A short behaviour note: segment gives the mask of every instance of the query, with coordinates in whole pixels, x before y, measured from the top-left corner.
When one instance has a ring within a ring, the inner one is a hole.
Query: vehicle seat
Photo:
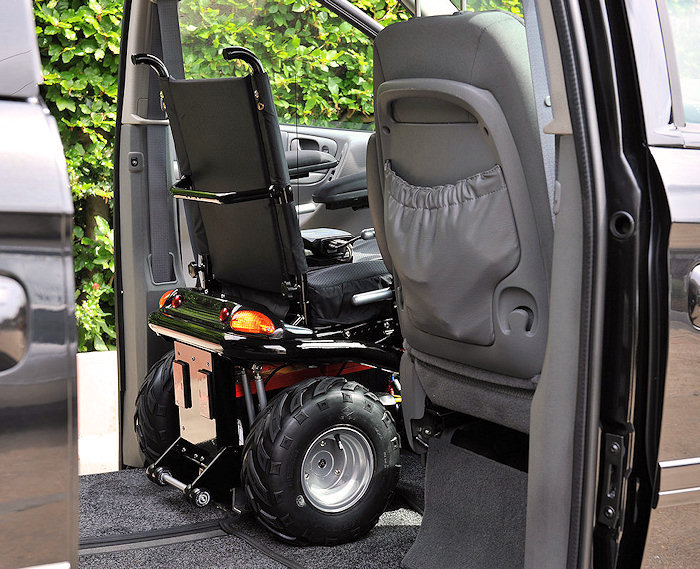
[[[375,133],[368,144],[367,172],[370,207],[382,256],[393,274],[401,328],[406,344],[401,369],[406,425],[423,416],[425,397],[440,406],[528,432],[530,401],[542,367],[547,334],[552,225],[534,101],[523,20],[505,12],[491,11],[418,18],[392,25],[380,32],[374,43]]]
[[[243,59],[253,68],[249,76],[214,79],[187,80],[170,77],[163,63],[153,56],[135,55],[134,63],[146,63],[156,70],[168,113],[182,179],[173,187],[173,195],[197,204],[202,223],[194,224],[192,238],[206,247],[210,277],[219,283],[223,293],[263,305],[281,319],[291,310],[298,310],[309,326],[352,325],[377,316],[383,309],[377,303],[360,306],[352,305],[352,295],[388,286],[391,278],[379,255],[376,242],[359,242],[352,262],[309,271],[289,180],[289,173],[267,75],[253,53],[243,48],[226,48],[223,55],[228,59]]]

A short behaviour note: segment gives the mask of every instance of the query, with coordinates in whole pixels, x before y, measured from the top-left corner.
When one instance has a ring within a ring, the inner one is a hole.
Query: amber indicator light
[[[170,297],[174,291],[175,290],[168,290],[160,297],[159,304],[159,308],[163,308],[163,307],[167,302]]]
[[[260,312],[249,310],[239,310],[231,316],[230,327],[234,330],[242,333],[270,335],[275,331],[275,327],[270,318]]]

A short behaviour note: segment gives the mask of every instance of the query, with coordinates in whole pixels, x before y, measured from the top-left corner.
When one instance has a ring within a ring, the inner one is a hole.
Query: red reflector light
[[[181,305],[183,301],[183,297],[180,294],[176,295],[172,298],[171,304],[173,308],[177,308]]]
[[[253,334],[259,334],[270,335],[275,331],[275,327],[270,318],[260,312],[248,310],[239,310],[233,314],[231,318],[230,327],[234,330],[238,332]]]
[[[230,310],[228,308],[224,307],[225,308],[222,308],[219,314],[219,317],[221,322],[225,322],[229,318],[230,314]]]
[[[164,293],[160,298],[159,303],[159,308],[163,308],[167,301],[174,291],[175,290],[169,290]]]

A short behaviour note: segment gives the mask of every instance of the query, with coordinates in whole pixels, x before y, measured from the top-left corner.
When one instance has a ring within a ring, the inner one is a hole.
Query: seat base
[[[328,326],[350,326],[388,316],[389,310],[385,301],[355,307],[352,303],[353,295],[383,288],[391,284],[391,277],[381,258],[376,240],[361,240],[352,247],[352,262],[335,264],[323,267],[311,268],[307,274],[308,312],[309,320],[307,324],[312,328]],[[281,295],[226,283],[222,283],[222,293],[229,297],[245,299],[263,306],[280,319],[284,319],[290,307],[289,301]]]
[[[356,294],[384,288],[391,282],[391,278],[382,260],[375,240],[359,242],[353,249],[353,263],[335,265],[311,270],[307,275],[309,310],[309,324],[313,327],[329,325],[351,325],[379,318],[386,312],[386,303],[381,302],[357,306],[352,305],[352,297]]]
[[[524,433],[529,432],[530,410],[532,399],[539,375],[529,379],[515,378],[445,360],[425,353],[405,344],[406,348],[405,364],[402,364],[402,384],[412,381],[419,384],[419,389],[436,405],[465,414],[488,420]],[[421,411],[416,409],[417,416],[408,419],[419,418]]]

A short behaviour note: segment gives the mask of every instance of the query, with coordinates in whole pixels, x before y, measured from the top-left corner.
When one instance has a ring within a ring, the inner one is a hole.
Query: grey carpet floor
[[[167,528],[226,517],[229,513],[213,506],[201,509],[193,506],[186,501],[181,493],[170,487],[161,487],[148,480],[142,469],[132,469],[100,474],[80,476],[80,533],[81,539],[92,537],[140,532],[156,529]]]
[[[93,555],[84,555],[80,557],[79,564],[80,569],[193,569],[197,568],[208,569],[284,569],[284,565],[263,554],[238,537],[232,536],[225,536],[178,544]]]
[[[402,451],[402,464],[401,475],[397,490],[398,497],[403,499],[407,506],[411,509],[422,513],[424,508],[425,496],[424,486],[425,482],[425,468],[423,465],[421,457],[409,451]]]
[[[225,569],[296,567],[312,569],[341,569],[362,567],[368,569],[399,569],[403,556],[418,535],[421,518],[409,505],[422,506],[423,469],[419,459],[406,451],[402,459],[402,475],[396,499],[370,534],[353,543],[330,547],[292,546],[279,542],[257,524],[251,515],[237,516],[231,526],[256,542],[263,551],[251,545],[238,535],[234,535],[105,553],[80,555],[80,569],[151,569],[166,568],[171,569],[220,568]],[[228,517],[231,513],[213,507],[198,509],[188,504],[179,493],[170,488],[160,488],[147,480],[142,470],[131,470],[81,477],[80,539],[167,528]],[[289,561],[282,564],[274,559],[275,554]],[[266,555],[264,551],[272,552],[273,556]]]
[[[425,511],[418,537],[403,559],[405,569],[435,569],[437,552],[439,552],[439,569],[511,569],[524,566],[525,522],[528,474],[451,444],[449,435],[431,440],[426,479]]]

